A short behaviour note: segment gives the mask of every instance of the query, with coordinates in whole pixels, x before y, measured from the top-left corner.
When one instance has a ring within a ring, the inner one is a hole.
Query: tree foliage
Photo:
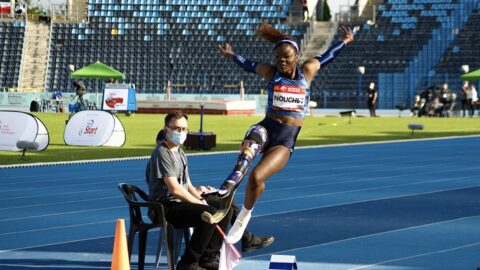
[[[330,21],[330,20],[332,16],[331,17],[331,12],[329,7],[328,0],[324,0],[323,8],[323,12],[322,21]]]

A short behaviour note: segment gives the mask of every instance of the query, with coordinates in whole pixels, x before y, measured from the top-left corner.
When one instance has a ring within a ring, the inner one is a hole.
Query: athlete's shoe
[[[229,230],[227,235],[226,236],[225,240],[227,243],[234,244],[238,242],[242,237],[245,231],[251,217],[251,211],[247,211],[249,212],[242,218],[244,219],[240,219],[240,213],[237,217],[234,223]]]
[[[222,200],[222,206],[212,215],[211,213],[207,212],[203,212],[201,215],[202,220],[207,223],[212,224],[216,224],[220,222],[227,214],[230,209],[236,190],[235,188],[234,190],[229,192],[225,197],[220,197]]]

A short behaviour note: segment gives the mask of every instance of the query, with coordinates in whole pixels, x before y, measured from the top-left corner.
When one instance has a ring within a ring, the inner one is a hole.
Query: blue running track
[[[277,240],[269,247],[245,254],[236,270],[268,269],[271,254],[295,255],[300,270],[384,269],[389,270],[419,269],[474,270],[480,266],[480,161],[478,153],[480,137],[472,137],[323,147],[301,148],[296,150],[286,168],[267,181],[266,191],[254,209],[254,216],[249,225],[251,231],[259,235],[274,235]],[[132,183],[147,190],[144,175],[146,158],[127,160],[61,164],[0,169],[0,269],[24,270],[29,269],[109,269],[112,251],[116,219],[123,218],[128,222],[127,205],[116,186],[120,182]],[[217,186],[231,170],[236,159],[237,153],[222,153],[209,155],[193,155],[189,157],[190,174],[194,184]],[[147,252],[147,269],[153,269],[158,233],[150,234]],[[235,196],[239,204],[244,199],[243,185]],[[132,260],[132,269],[136,269],[136,246]],[[160,269],[166,269],[164,256]]]

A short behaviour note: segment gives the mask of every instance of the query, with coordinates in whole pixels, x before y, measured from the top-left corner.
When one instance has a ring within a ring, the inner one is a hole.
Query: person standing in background
[[[467,102],[469,110],[469,116],[472,117],[475,115],[475,106],[478,100],[478,94],[476,89],[474,85],[472,84],[468,87],[467,96]]]
[[[468,81],[465,81],[463,86],[461,90],[460,91],[461,106],[462,112],[462,116],[465,117],[466,115],[466,111],[468,107],[468,98],[467,100],[469,84]]]
[[[375,82],[371,82],[367,90],[367,106],[369,110],[371,118],[372,117],[376,117],[376,107],[378,95],[378,91],[376,90],[376,86]]]
[[[307,0],[301,0],[302,4],[303,12],[303,16],[304,22],[308,22],[309,20],[309,13],[308,4]]]

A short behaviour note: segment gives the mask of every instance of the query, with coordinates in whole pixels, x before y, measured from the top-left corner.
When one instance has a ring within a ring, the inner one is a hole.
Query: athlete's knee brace
[[[260,125],[253,125],[247,132],[245,138],[242,143],[242,151],[238,157],[236,165],[233,171],[227,178],[220,189],[225,189],[232,190],[239,185],[243,177],[246,173],[250,164],[257,155],[262,152],[263,149],[267,143],[268,134],[266,129]]]

